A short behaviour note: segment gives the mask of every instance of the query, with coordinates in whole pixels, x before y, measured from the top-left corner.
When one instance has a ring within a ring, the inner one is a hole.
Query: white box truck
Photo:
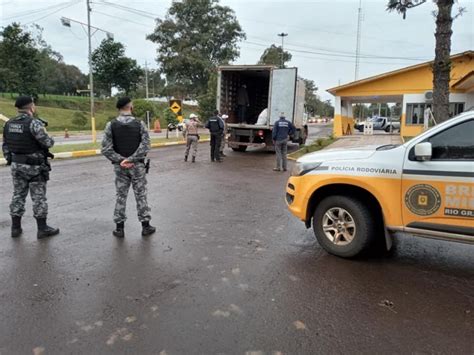
[[[222,114],[228,114],[227,124],[229,136],[228,146],[236,151],[245,151],[248,146],[273,148],[272,137],[271,133],[274,122],[278,120],[282,111],[288,121],[292,122],[296,129],[291,138],[292,141],[301,145],[305,143],[307,135],[307,129],[305,109],[305,82],[297,76],[297,68],[286,68],[282,69],[265,65],[227,65],[218,67],[217,96],[217,110]],[[248,98],[248,105],[245,109],[244,122],[240,123],[238,100],[239,90],[245,90]],[[265,124],[257,124],[259,115],[267,108],[267,118]]]

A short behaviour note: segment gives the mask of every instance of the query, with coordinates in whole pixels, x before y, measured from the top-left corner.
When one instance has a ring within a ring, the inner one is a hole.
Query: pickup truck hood
[[[296,161],[306,163],[317,162],[321,162],[342,160],[367,159],[373,155],[376,151],[378,145],[373,145],[371,146],[367,146],[355,149],[340,148],[328,149],[307,154],[301,157]]]

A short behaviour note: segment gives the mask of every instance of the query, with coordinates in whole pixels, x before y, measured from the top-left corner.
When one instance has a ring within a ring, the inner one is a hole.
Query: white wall
[[[472,93],[454,93],[450,94],[450,102],[462,103],[466,104],[464,106],[465,110],[469,109],[469,108],[474,106],[474,92]],[[406,114],[406,105],[409,103],[421,103],[425,102],[424,94],[403,94],[402,114]]]

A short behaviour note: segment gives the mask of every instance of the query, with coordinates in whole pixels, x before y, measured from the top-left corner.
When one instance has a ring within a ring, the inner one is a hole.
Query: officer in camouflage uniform
[[[187,162],[189,153],[192,147],[192,163],[194,163],[196,158],[198,147],[199,138],[198,129],[199,120],[197,115],[191,114],[189,118],[189,122],[186,123],[185,129],[186,145],[185,156],[184,161]]]
[[[114,221],[116,225],[113,235],[120,238],[124,238],[124,223],[126,219],[126,203],[129,190],[131,184],[134,192],[137,206],[138,218],[142,225],[142,236],[149,236],[155,232],[156,228],[150,225],[149,221],[151,220],[150,211],[147,201],[147,187],[145,158],[150,149],[150,140],[148,132],[143,122],[138,121],[133,117],[132,112],[133,107],[131,99],[127,97],[123,97],[118,100],[116,106],[119,111],[119,116],[115,119],[107,124],[104,133],[102,144],[102,154],[114,164],[116,195],[116,202],[114,214]]]
[[[21,221],[25,211],[25,201],[29,191],[33,204],[33,211],[38,227],[37,238],[41,239],[59,234],[59,229],[48,226],[47,221],[48,208],[46,196],[46,189],[50,168],[47,158],[48,149],[54,145],[54,139],[47,134],[42,121],[33,117],[36,109],[32,98],[27,96],[21,96],[14,102],[19,114],[5,123],[3,133],[3,143],[2,148],[4,156],[11,167],[14,191],[10,207],[10,212],[12,220],[11,237],[15,238],[21,236],[22,232]]]

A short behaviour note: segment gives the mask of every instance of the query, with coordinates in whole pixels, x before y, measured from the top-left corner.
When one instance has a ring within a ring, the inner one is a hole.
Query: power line
[[[56,13],[72,6],[77,4],[82,0],[76,0],[69,2],[68,5],[62,7],[52,12],[41,17],[26,23],[23,25],[26,25],[37,22]]]
[[[136,22],[125,18],[119,17],[118,16],[105,13],[95,10],[92,12],[105,16],[123,21],[146,27],[148,28],[151,27],[142,23]]]
[[[155,19],[160,16],[158,14],[154,14],[146,11],[140,10],[130,7],[123,5],[115,4],[107,1],[101,0],[101,2],[95,4],[110,6],[119,9],[123,11],[131,12],[137,15],[139,15],[148,18]]]
[[[355,57],[353,51],[345,51],[332,49],[321,47],[316,47],[305,45],[294,43],[286,42],[289,46],[302,48],[307,49],[311,49],[326,52],[333,53],[336,55],[340,54],[343,55],[347,55],[350,57]],[[393,59],[407,60],[420,61],[424,61],[429,60],[429,58],[407,57],[395,57],[379,56],[368,54],[362,54],[361,52],[360,57],[366,58]],[[253,36],[248,36],[249,38],[253,38],[262,41],[274,42],[271,40]]]
[[[336,54],[320,52],[306,50],[296,49],[289,48],[290,51],[304,53],[315,54],[323,56],[336,57],[351,58],[355,58],[355,54]],[[418,61],[422,61],[425,59],[417,58],[396,57],[392,56],[377,56],[375,55],[371,56],[367,55],[365,56],[360,56],[361,58],[370,59],[380,59],[395,60]],[[246,43],[257,45],[264,47],[268,47],[268,44],[264,44],[250,41],[243,41]]]
[[[44,8],[33,9],[25,11],[19,12],[7,18],[4,18],[1,20],[5,21],[9,21],[13,19],[24,17],[28,17],[33,16],[37,14],[58,8],[70,3],[72,2],[70,1],[68,2],[64,2],[46,7]]]

